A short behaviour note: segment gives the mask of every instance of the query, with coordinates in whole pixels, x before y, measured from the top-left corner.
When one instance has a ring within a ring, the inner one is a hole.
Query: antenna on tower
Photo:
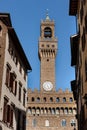
[[[50,20],[49,15],[48,11],[49,12],[48,8],[46,11],[46,20]]]
[[[46,16],[49,16],[49,12],[48,14],[49,10],[47,8],[46,11]]]

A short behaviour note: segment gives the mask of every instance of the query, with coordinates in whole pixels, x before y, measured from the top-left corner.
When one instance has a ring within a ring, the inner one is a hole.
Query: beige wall
[[[23,75],[24,77],[24,72],[22,69],[22,75],[19,71],[19,61],[17,66],[16,66],[11,56],[8,51],[9,42],[13,42],[11,43],[12,45],[15,44],[14,41],[10,41],[9,36],[7,29],[7,28],[0,20],[0,24],[2,27],[2,31],[3,31],[1,35],[0,36],[0,45],[2,50],[0,50],[1,58],[2,58],[4,59],[0,59],[1,60],[0,65],[1,63],[0,68],[0,93],[1,91],[0,95],[1,99],[0,97],[0,127],[1,125],[3,130],[7,130],[11,129],[10,130],[14,128],[14,130],[17,130],[17,119],[16,110],[20,109],[19,110],[23,113],[21,114],[25,114],[26,110],[26,107],[23,106],[23,91],[26,90],[27,90],[27,77],[25,82]],[[4,97],[7,97],[8,99],[8,105],[13,104],[15,105],[15,108],[13,116],[13,128],[11,128],[4,123],[3,120],[3,109],[4,101]],[[14,95],[9,89],[6,85],[5,83],[6,81],[6,72],[7,64],[10,64],[11,68],[11,72],[14,72],[16,74],[17,88],[17,94],[15,97]],[[21,103],[18,99],[19,91],[19,82],[23,83],[22,84],[21,93]],[[16,48],[13,49],[18,53],[17,54],[20,52],[17,52],[18,51],[14,49]],[[21,61],[21,57],[18,56],[20,55],[17,55],[20,59]],[[25,99],[27,103],[27,98],[26,99],[25,97]],[[27,95],[26,93],[26,98],[27,96]],[[23,61],[22,62],[23,64]],[[22,126],[22,123],[21,124]]]

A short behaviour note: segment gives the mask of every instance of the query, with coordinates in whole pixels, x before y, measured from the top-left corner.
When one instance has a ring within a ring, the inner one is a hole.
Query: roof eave
[[[0,19],[3,23],[4,22],[5,25],[11,27],[12,27],[12,25],[10,15],[9,13],[0,13]]]
[[[25,65],[27,70],[32,70],[32,69],[26,56],[22,47],[18,38],[14,29],[15,28],[10,28],[12,27],[8,28],[8,32],[10,36],[11,34],[12,39],[13,38],[15,42],[14,46],[15,44],[15,48],[16,46],[19,51],[19,53],[25,64],[23,65]]]

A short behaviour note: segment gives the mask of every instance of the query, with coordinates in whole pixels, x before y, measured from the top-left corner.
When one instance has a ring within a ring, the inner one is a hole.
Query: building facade
[[[26,128],[25,124],[26,118],[26,106],[27,88],[27,71],[32,69],[27,59],[22,47],[14,29],[12,26],[10,16],[8,13],[0,13],[0,130],[25,130]]]
[[[46,19],[41,21],[40,30],[39,46],[38,50],[40,62],[40,90],[39,92],[36,88],[33,92],[30,88],[28,91],[28,95],[27,112],[27,117],[26,126],[27,130],[59,130],[57,129],[64,130],[77,130],[77,123],[75,115],[76,115],[76,104],[73,98],[73,93],[68,90],[64,91],[64,93],[61,89],[58,91],[56,91],[55,80],[55,63],[57,51],[57,39],[55,36],[55,25],[54,21],[50,19],[48,14],[47,13]]]
[[[76,34],[71,36],[70,40],[71,42],[71,66],[74,66],[75,68],[75,81],[74,79],[71,83],[72,90],[74,95],[74,97],[77,103],[77,112],[78,128],[80,130],[86,130],[87,128],[87,1],[85,0],[70,0],[69,11],[69,15],[74,16],[75,16],[76,20]]]

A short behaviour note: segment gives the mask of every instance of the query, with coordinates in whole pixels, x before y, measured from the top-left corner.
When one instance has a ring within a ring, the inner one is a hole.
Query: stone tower
[[[77,123],[75,115],[76,115],[76,104],[73,98],[73,93],[68,90],[64,91],[64,93],[61,89],[58,91],[56,91],[55,82],[55,60],[57,52],[57,40],[55,36],[55,26],[54,21],[50,20],[50,19],[47,13],[45,20],[41,21],[40,30],[39,47],[38,52],[39,50],[39,58],[41,63],[41,67],[40,84],[40,90],[39,92],[36,88],[33,92],[30,88],[28,91],[28,95],[27,112],[27,117],[26,126],[27,130],[68,130],[77,130]]]
[[[57,39],[55,37],[55,26],[54,21],[50,20],[49,16],[48,15],[47,13],[46,19],[41,22],[40,34],[39,45],[39,55],[41,63],[41,76],[40,74],[41,78],[40,76],[41,79],[40,84],[41,82],[40,86],[41,86],[40,90],[41,88],[41,91],[55,91],[55,60],[57,49]]]

